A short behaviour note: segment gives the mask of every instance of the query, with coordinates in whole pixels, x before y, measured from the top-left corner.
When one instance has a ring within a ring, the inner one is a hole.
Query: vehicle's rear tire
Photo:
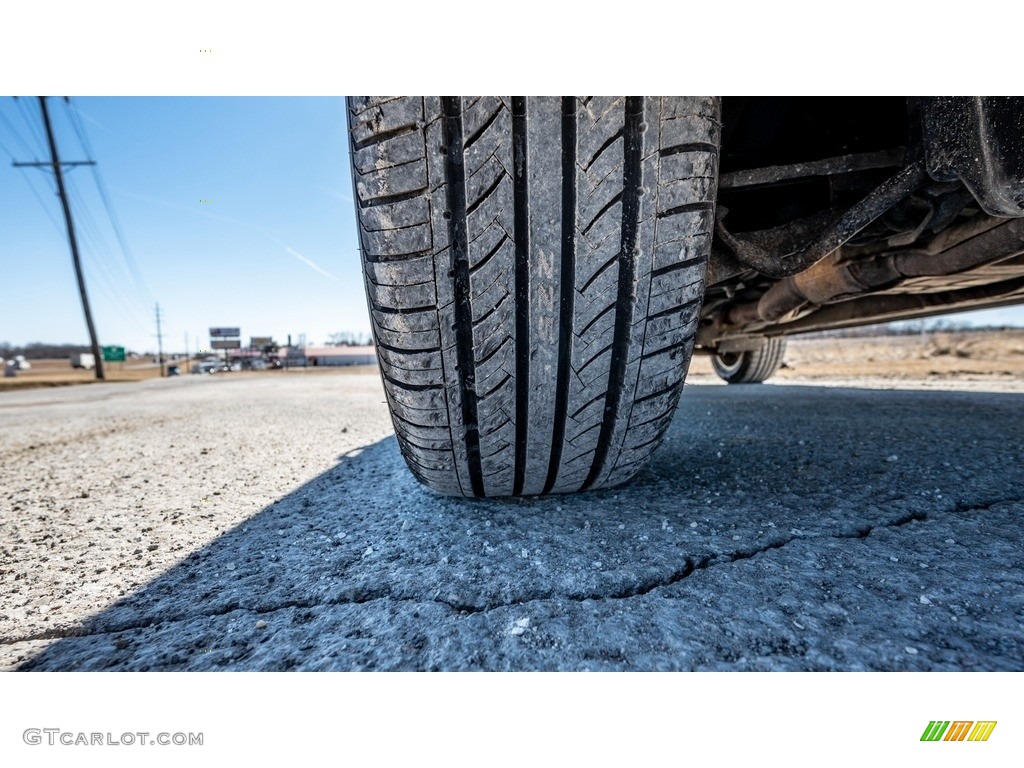
[[[720,104],[712,98],[353,97],[348,102],[352,164],[367,293],[383,381],[400,449],[415,476],[442,494],[498,496],[569,492],[617,485],[637,473],[660,442],[675,409],[692,350],[712,232],[720,127]]]
[[[718,376],[730,384],[745,383],[762,383],[771,377],[782,366],[786,345],[786,338],[780,337],[763,338],[760,348],[739,352],[715,354],[712,360],[713,367]]]

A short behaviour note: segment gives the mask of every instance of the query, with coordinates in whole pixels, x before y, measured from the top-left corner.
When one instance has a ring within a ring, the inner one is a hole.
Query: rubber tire
[[[786,337],[769,337],[763,339],[760,348],[724,356],[715,354],[711,362],[717,375],[730,384],[751,384],[762,383],[774,375],[783,363],[786,346]]]
[[[645,465],[671,421],[691,356],[712,235],[720,137],[720,103],[713,98],[575,97],[352,97],[347,102],[354,187],[367,294],[383,382],[401,452],[417,478],[440,493],[477,497],[559,493],[610,487],[630,479]]]

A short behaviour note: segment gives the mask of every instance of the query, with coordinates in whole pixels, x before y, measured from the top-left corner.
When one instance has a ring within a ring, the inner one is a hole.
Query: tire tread
[[[415,476],[438,492],[470,497],[567,492],[618,485],[637,473],[660,443],[680,395],[698,321],[713,220],[720,124],[718,100],[674,97],[354,97],[347,101],[354,184],[366,288],[383,381],[400,448]]]

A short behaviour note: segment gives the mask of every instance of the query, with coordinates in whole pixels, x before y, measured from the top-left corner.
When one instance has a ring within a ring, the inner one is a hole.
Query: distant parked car
[[[13,359],[17,368],[20,370],[31,370],[31,363],[22,355],[16,355]]]
[[[220,369],[221,363],[219,362],[202,361],[193,365],[190,371],[194,374],[212,374]]]

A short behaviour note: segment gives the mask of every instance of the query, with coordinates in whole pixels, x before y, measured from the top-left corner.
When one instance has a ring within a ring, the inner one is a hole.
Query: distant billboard
[[[240,337],[240,328],[236,327],[211,327],[209,330],[209,334],[211,338],[235,338]]]
[[[273,341],[272,337],[251,337],[250,342],[250,347],[255,348],[260,348],[272,345]]]
[[[226,340],[211,340],[211,345],[212,349],[222,350],[237,349],[241,348],[241,343],[239,339],[228,339]]]

